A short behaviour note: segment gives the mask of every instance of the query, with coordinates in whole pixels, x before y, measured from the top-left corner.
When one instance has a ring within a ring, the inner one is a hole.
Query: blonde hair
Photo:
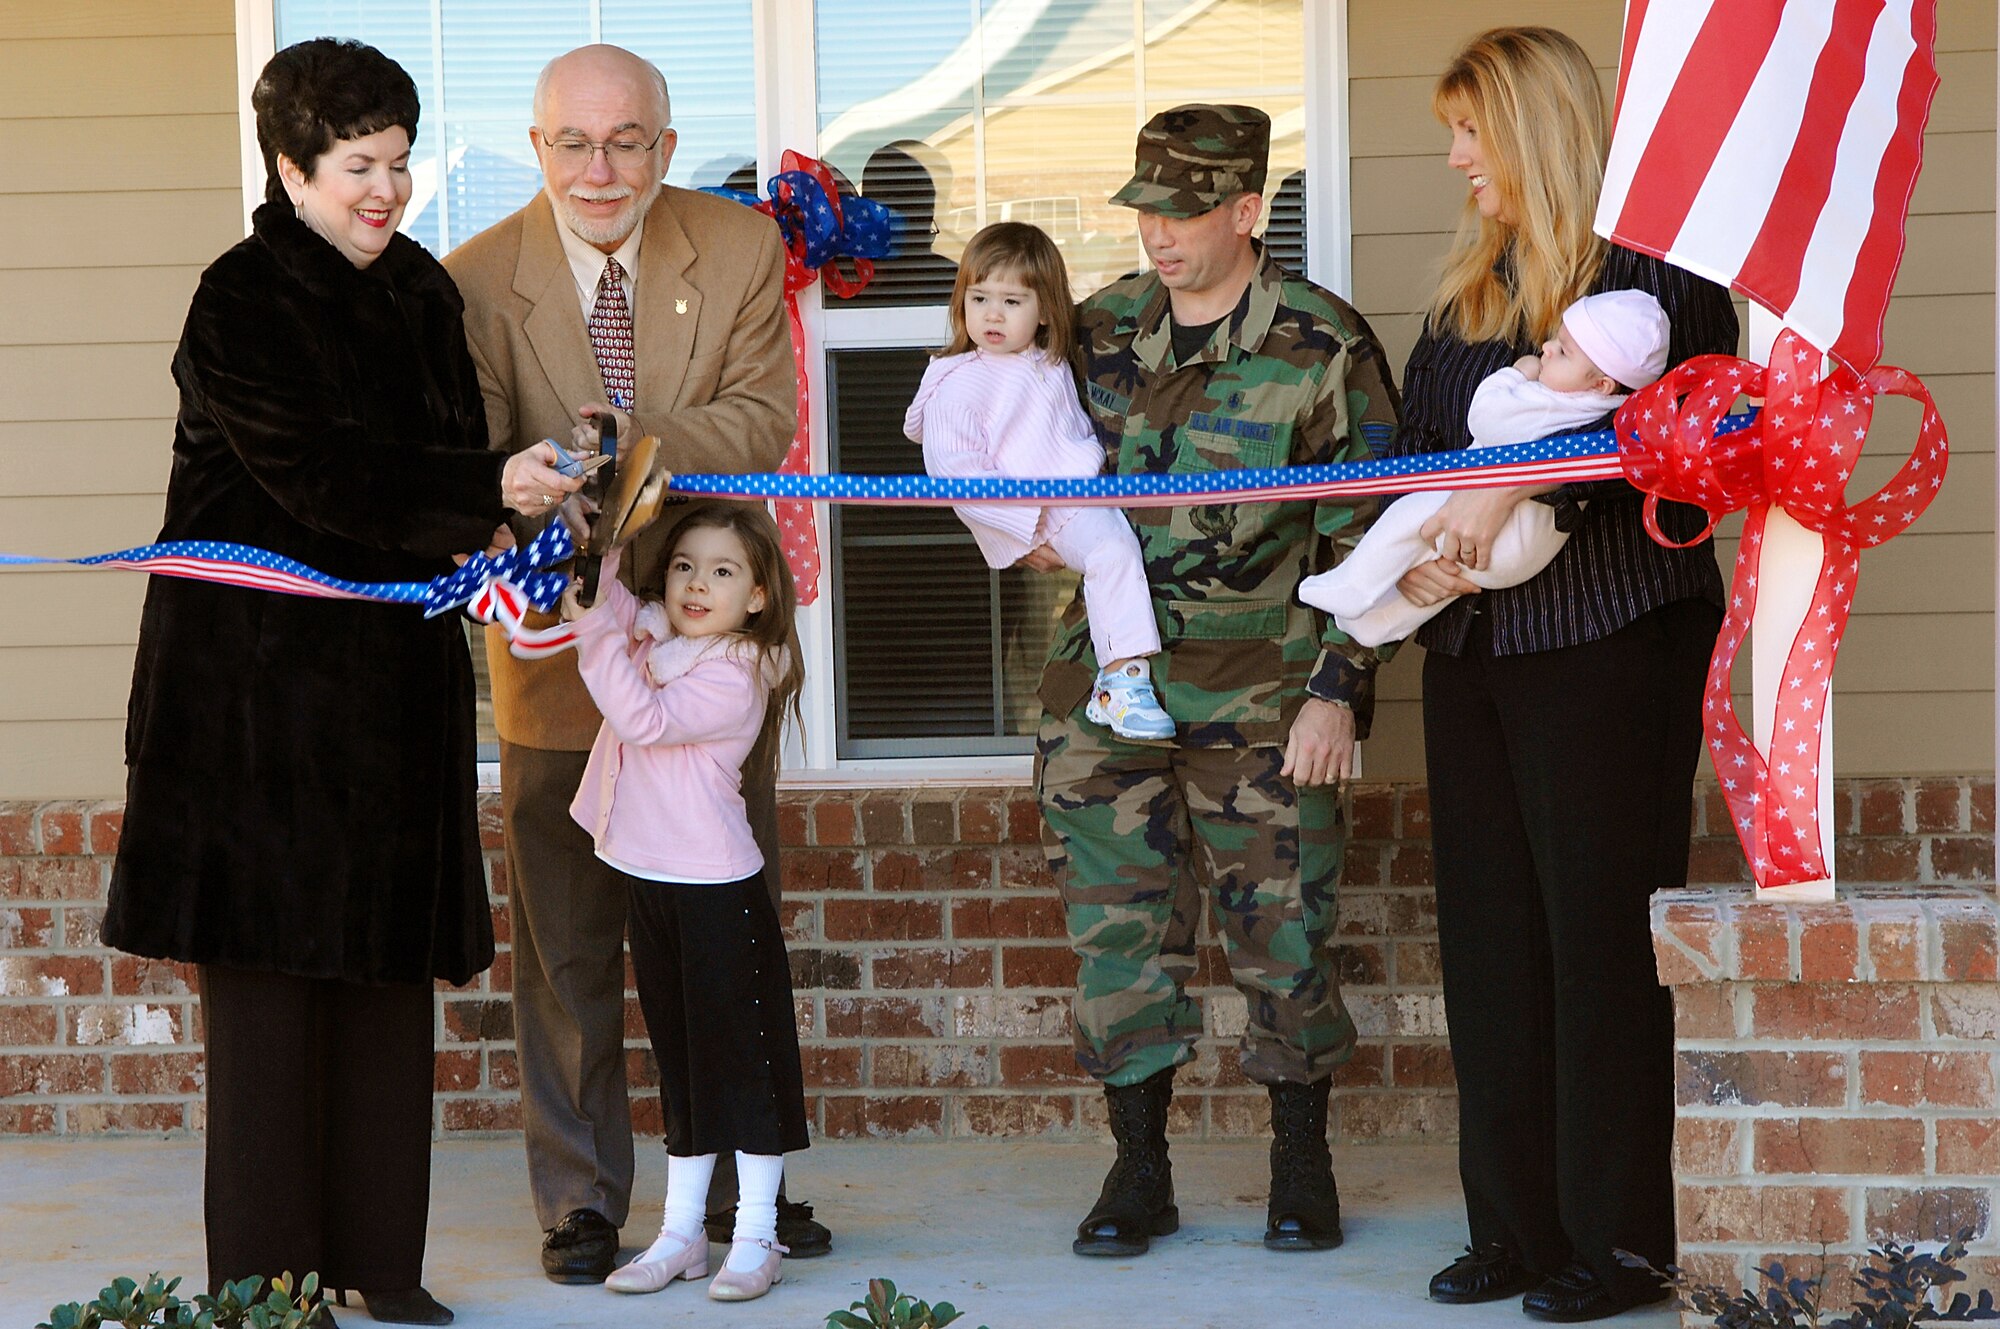
[[[1047,234],[1031,224],[1016,222],[1001,222],[988,225],[973,236],[961,258],[949,308],[950,342],[939,354],[946,356],[971,351],[975,346],[965,323],[964,300],[970,286],[996,276],[1013,277],[1035,294],[1043,323],[1036,331],[1035,344],[1052,358],[1066,363],[1072,361],[1075,349],[1075,313],[1066,270],[1059,248]]]
[[[1471,120],[1483,149],[1489,182],[1514,220],[1508,223],[1480,216],[1476,200],[1470,197],[1428,312],[1431,322],[1469,341],[1541,341],[1554,334],[1566,307],[1592,290],[1607,247],[1590,229],[1602,183],[1608,135],[1606,109],[1596,73],[1583,49],[1567,35],[1544,26],[1493,29],[1474,38],[1451,62],[1433,91],[1433,113],[1448,127],[1457,116]],[[1502,270],[1511,263],[1511,283]]]
[[[676,525],[667,555],[669,565],[688,533],[698,529],[719,529],[733,534],[744,548],[753,585],[764,593],[764,608],[750,615],[737,637],[756,649],[764,677],[771,683],[764,724],[767,733],[788,715],[802,728],[799,698],[803,682],[802,656],[796,634],[796,593],[792,575],[784,559],[780,533],[770,513],[763,505],[707,501],[694,504]]]

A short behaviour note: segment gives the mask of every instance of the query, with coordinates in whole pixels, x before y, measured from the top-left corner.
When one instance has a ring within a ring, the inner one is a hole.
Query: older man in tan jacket
[[[515,451],[616,413],[621,439],[652,433],[662,440],[661,465],[677,473],[774,471],[795,429],[794,369],[782,301],[783,251],[775,224],[736,203],[662,184],[676,142],[665,81],[652,64],[614,46],[589,46],[553,60],[537,83],[531,141],[543,168],[544,190],[530,204],[452,252],[446,263],[467,301],[466,324],[495,446]],[[496,632],[487,641],[499,735],[513,953],[514,1014],[531,1189],[545,1237],[543,1269],[556,1282],[601,1282],[611,1270],[627,1210],[635,1160],[625,1079],[624,886],[567,811],[601,720],[569,654],[532,662],[512,658]],[[778,884],[773,752],[761,749],[745,765],[744,790],[775,893]],[[674,515],[672,508],[628,550],[622,575],[636,589],[659,586]],[[804,1206],[781,1204],[780,1239],[795,1255],[824,1253],[830,1239]],[[711,1210],[734,1204],[733,1170],[711,1194]]]

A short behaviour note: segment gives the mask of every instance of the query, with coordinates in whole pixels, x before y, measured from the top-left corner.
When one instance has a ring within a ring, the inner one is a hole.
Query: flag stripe
[[[1862,86],[1862,65],[1850,54],[1866,39],[1883,0],[1840,0],[1833,9],[1831,27],[1814,64],[1800,122],[1814,127],[1811,133],[1792,132],[1791,154],[1779,179],[1754,245],[1741,262],[1740,280],[1769,308],[1785,308],[1796,298],[1808,244],[1829,197],[1843,129]],[[1826,13],[1817,6],[1796,7]]]
[[[1688,50],[1711,8],[1714,0],[1692,0],[1676,9],[1677,22],[1632,23],[1640,28],[1636,37],[1626,37],[1632,53],[1621,67],[1619,105],[1594,227],[1606,236],[1621,228],[1618,224],[1642,154],[1653,137],[1665,103],[1674,86],[1673,73],[1684,65]]]
[[[1639,33],[1644,27],[1649,0],[1628,0],[1621,42],[1619,70],[1612,116],[1613,126],[1618,125],[1623,112],[1629,73],[1633,67]]]
[[[1773,215],[1775,198],[1805,143],[1822,144],[1829,169],[1835,144],[1830,136],[1801,135],[1801,125],[1810,122],[1807,109],[1822,83],[1814,77],[1824,63],[1837,6],[1812,4],[1786,6],[1770,54],[1747,96],[1729,136],[1702,185],[1700,195],[1680,230],[1683,235],[1703,237],[1717,267],[1727,274],[1737,274]],[[1818,210],[1815,206],[1793,251],[1792,262],[1796,268]],[[1840,5],[1859,5],[1870,12],[1882,0],[1839,0]]]
[[[1678,234],[1700,187],[1769,52],[1784,7],[1779,0],[1756,0],[1710,9],[1678,73],[1640,157],[1620,215],[1619,228],[1642,224],[1655,233]]]
[[[1831,185],[1831,196],[1844,204],[1823,210],[1802,265],[1816,272],[1839,275],[1837,280],[1802,281],[1798,297],[1784,305],[1786,321],[1822,350],[1852,354],[1852,346],[1845,334],[1846,294],[1872,221],[1875,187],[1888,149],[1900,126],[1896,106],[1908,64],[1917,51],[1908,5],[1893,5],[1881,11],[1867,44],[1862,88],[1841,139]],[[1898,215],[1895,225],[1900,232],[1904,219]]]
[[[1885,310],[1906,243],[1904,224],[1922,161],[1924,132],[1931,102],[1939,83],[1934,58],[1936,13],[1930,6],[1918,5],[1910,17],[1916,54],[1906,65],[1898,105],[1898,126],[1884,157],[1875,188],[1873,221],[1859,254],[1845,304],[1843,327],[1851,349],[1834,348],[1844,362],[1873,365],[1882,355],[1883,317],[1875,311]]]

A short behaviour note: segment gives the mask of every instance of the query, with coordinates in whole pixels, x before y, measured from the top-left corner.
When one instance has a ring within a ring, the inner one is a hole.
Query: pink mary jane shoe
[[[604,1287],[622,1293],[654,1293],[666,1288],[677,1278],[694,1280],[706,1277],[708,1270],[708,1243],[704,1234],[685,1241],[680,1247],[658,1258],[648,1259],[644,1256],[615,1270],[605,1279]]]
[[[732,1243],[732,1252],[736,1243],[761,1247],[765,1253],[763,1261],[756,1269],[746,1272],[737,1272],[730,1269],[726,1261],[711,1282],[708,1291],[709,1298],[721,1301],[746,1301],[761,1297],[781,1280],[782,1256],[788,1248],[770,1241],[755,1239],[747,1242]]]

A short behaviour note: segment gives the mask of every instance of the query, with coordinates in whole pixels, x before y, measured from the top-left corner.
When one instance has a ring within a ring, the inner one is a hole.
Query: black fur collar
[[[385,251],[366,269],[356,267],[333,244],[304,223],[290,204],[265,202],[252,215],[253,233],[282,269],[313,294],[325,299],[348,300],[363,288],[360,283],[374,281],[439,300],[456,309],[462,309],[462,299],[441,266],[421,245],[399,232],[393,234]]]

